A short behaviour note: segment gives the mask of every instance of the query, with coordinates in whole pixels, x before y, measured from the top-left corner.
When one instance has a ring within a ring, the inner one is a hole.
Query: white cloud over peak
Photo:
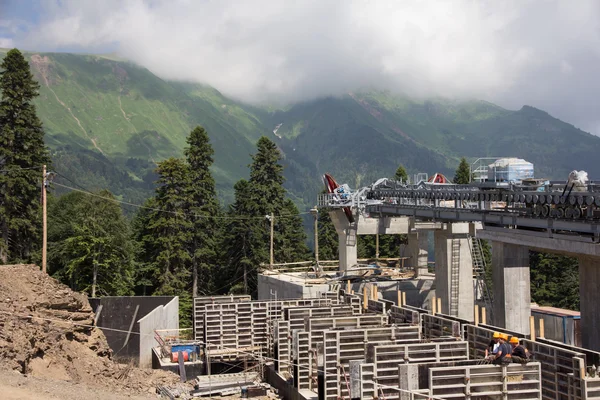
[[[40,23],[26,33],[13,38],[16,44],[25,48],[46,50],[72,48],[93,51],[115,45],[120,54],[146,67],[166,79],[190,80],[208,83],[227,94],[246,101],[295,101],[342,93],[364,87],[395,90],[420,95],[467,96],[494,101],[509,107],[531,104],[585,128],[599,126],[597,94],[600,89],[600,80],[595,78],[600,64],[600,1],[580,0],[576,2],[513,0],[503,1],[335,0],[306,0],[299,2],[256,0],[252,1],[130,0],[124,2],[117,0],[94,1],[62,0],[45,2]]]

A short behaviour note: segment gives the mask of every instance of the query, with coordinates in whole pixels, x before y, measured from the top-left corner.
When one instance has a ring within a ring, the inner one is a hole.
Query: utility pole
[[[274,259],[274,215],[272,212],[268,217],[270,221],[270,267],[271,271],[273,269]]]
[[[379,235],[377,232],[376,237],[376,254],[375,256],[376,260],[379,260]]]
[[[316,276],[319,277],[320,275],[319,257],[318,236],[318,210],[316,206],[310,210],[310,212],[314,217],[314,238],[315,260],[316,264],[315,268]]]
[[[42,255],[42,272],[46,274],[47,268],[47,209],[46,190],[47,176],[46,169],[46,165],[43,165],[42,195],[42,212],[43,232]]]

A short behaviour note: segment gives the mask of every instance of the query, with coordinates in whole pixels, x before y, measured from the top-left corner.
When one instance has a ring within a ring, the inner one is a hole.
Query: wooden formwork
[[[399,343],[391,345],[387,344],[369,344],[366,357],[366,363],[359,364],[360,372],[352,377],[357,379],[360,398],[377,398],[381,396],[388,400],[400,398],[400,392],[392,388],[398,386],[399,377],[398,364],[457,361],[468,360],[468,343],[463,341],[450,341],[448,342],[424,343]]]
[[[361,314],[363,309],[362,304],[362,300],[361,296],[355,294],[345,293],[344,293],[342,297],[344,303],[348,304],[353,307],[354,313],[355,314]]]
[[[312,318],[334,317],[347,316],[353,316],[353,310],[351,306],[343,304],[336,305],[332,305],[327,307],[302,307],[284,308],[284,319],[290,323],[290,330],[299,329],[304,329],[305,325],[305,318]]]
[[[435,367],[429,368],[429,397],[449,399],[487,399],[491,398],[507,400],[530,400],[541,399],[540,363],[530,363],[526,365],[512,364],[505,366],[486,365],[441,367]]]
[[[426,338],[455,337],[457,338],[462,337],[460,322],[442,317],[438,315],[422,314],[421,317],[423,329],[423,336]]]
[[[204,342],[205,340],[204,320],[205,306],[208,304],[242,302],[251,301],[251,295],[228,295],[226,296],[194,297],[193,301],[194,339]]]
[[[324,392],[320,397],[326,399],[336,399],[349,396],[350,379],[349,374],[350,361],[365,359],[368,344],[387,344],[391,342],[400,344],[406,341],[413,342],[420,339],[420,330],[415,326],[405,326],[401,327],[391,326],[392,327],[339,330],[335,331],[331,330],[324,331],[322,337],[322,346],[311,340],[311,349],[317,349],[322,356],[322,369],[324,384]]]
[[[310,378],[317,375],[315,370],[314,372],[310,361],[317,358],[316,357],[312,358],[311,347],[311,333],[303,331],[293,331],[293,342],[292,359],[295,360],[295,365],[294,381],[299,390],[311,389],[314,385],[315,389],[318,383]]]
[[[420,313],[418,311],[404,307],[392,306],[388,314],[389,318],[389,322],[392,324],[402,324],[421,325]]]
[[[305,324],[304,329],[307,331],[323,330],[341,328],[355,328],[377,326],[383,326],[388,324],[388,317],[385,315],[371,315],[361,314],[363,315],[358,315],[329,318],[311,318],[305,319]]]
[[[196,316],[196,320],[201,319],[204,328],[203,343],[213,350],[230,350],[223,358],[233,359],[240,355],[235,352],[235,348],[261,348],[260,354],[268,355],[268,349],[272,348],[273,342],[271,338],[272,321],[282,319],[285,307],[330,306],[335,300],[319,298],[317,299],[303,299],[272,301],[248,301],[229,303],[213,303],[204,305],[204,313]]]
[[[292,359],[291,342],[292,339],[289,321],[277,320],[273,322],[274,338],[274,342],[275,344],[273,354],[274,359],[277,360],[277,373],[292,373],[291,366]]]
[[[575,351],[551,345],[545,342],[536,342],[521,338],[521,342],[528,350],[534,354],[533,361],[540,363],[541,367],[542,396],[543,400],[561,400],[593,398],[584,396],[587,386],[586,382],[589,378],[582,379],[581,372],[586,370],[585,354]],[[466,325],[465,333],[469,346],[471,357],[479,359],[484,358],[484,353],[491,340],[494,330],[489,328],[471,325]],[[594,394],[593,383],[590,380],[590,396]],[[498,332],[506,332],[498,328]]]

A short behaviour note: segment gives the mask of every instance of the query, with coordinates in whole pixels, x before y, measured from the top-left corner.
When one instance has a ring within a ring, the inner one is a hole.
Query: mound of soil
[[[153,391],[156,385],[175,385],[179,378],[174,374],[162,371],[138,369],[128,365],[115,363],[111,358],[112,354],[105,337],[99,328],[94,328],[94,314],[85,295],[75,292],[39,270],[36,265],[9,265],[0,267],[0,368],[16,370],[23,374],[28,374],[42,378],[65,380],[110,388],[114,392],[148,393]]]

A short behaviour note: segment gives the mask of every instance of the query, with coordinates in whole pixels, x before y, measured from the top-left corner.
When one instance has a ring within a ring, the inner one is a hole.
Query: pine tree
[[[41,122],[37,117],[33,99],[38,96],[39,84],[35,82],[28,63],[17,48],[9,51],[1,63],[0,88],[2,96],[0,102],[0,171],[0,252],[0,259],[4,264],[8,261],[30,261],[32,252],[38,245],[41,227],[40,207],[41,173],[41,165],[50,163],[48,152],[44,144],[44,133]]]
[[[250,281],[252,273],[256,270],[256,265],[254,260],[260,259],[265,257],[263,245],[255,249],[255,242],[251,240],[254,220],[248,217],[251,208],[249,204],[249,182],[243,179],[236,183],[234,187],[235,193],[235,199],[234,204],[230,205],[228,215],[232,218],[228,220],[226,233],[223,237],[222,247],[227,249],[225,264],[228,265],[228,270],[220,284],[228,284],[239,289],[233,290],[236,294],[243,293],[250,293]],[[237,282],[241,283],[236,286]]]
[[[302,219],[299,214],[297,207],[291,199],[286,198],[279,213],[280,217],[276,218],[275,233],[276,231],[276,240],[274,248],[274,256],[278,263],[292,262],[310,259],[310,251],[306,243],[306,234],[303,226]]]
[[[189,180],[188,167],[182,159],[170,158],[159,163],[156,171],[159,176],[158,185],[153,203],[155,209],[150,211],[144,218],[146,225],[143,229],[143,247],[141,251],[145,256],[148,264],[145,269],[154,273],[150,280],[155,286],[153,294],[179,296],[180,308],[180,326],[189,326],[192,306],[191,291],[191,258],[189,250],[192,239],[193,220],[190,214],[190,206],[192,202],[189,195]]]
[[[338,250],[339,242],[338,236],[328,211],[325,209],[319,210],[318,223],[319,258],[321,260],[336,260],[339,256]]]
[[[192,296],[197,297],[199,291],[205,295],[211,294],[213,287],[213,270],[217,262],[217,255],[216,248],[219,230],[215,218],[219,213],[219,206],[215,189],[215,182],[209,169],[212,165],[214,151],[210,143],[209,137],[205,129],[198,125],[190,134],[187,140],[189,147],[184,150],[187,159],[189,175],[188,179],[189,185],[188,191],[191,202],[190,210],[193,217],[192,235],[189,249],[192,265]]]
[[[459,165],[455,173],[454,180],[452,181],[456,184],[469,184],[471,180],[470,177],[470,167],[468,163],[464,157],[461,160]]]
[[[257,269],[260,264],[269,262],[270,232],[270,222],[264,217],[273,214],[275,218],[274,227],[274,257],[276,261],[298,261],[308,258],[308,249],[305,242],[306,236],[296,207],[290,200],[285,198],[283,168],[279,163],[282,158],[280,151],[272,141],[262,136],[257,143],[257,152],[252,157],[253,162],[250,166],[250,181],[241,181],[236,184],[236,202],[230,209],[229,215],[234,218],[230,225],[227,243],[229,268],[235,275],[235,279],[244,279],[247,294],[256,291],[256,277]]]
[[[405,183],[408,181],[408,175],[403,165],[399,165],[395,173],[394,180],[401,181]]]
[[[532,300],[541,305],[545,305],[575,310],[579,310],[580,305],[579,290],[579,285],[578,262],[576,258],[566,256],[543,253],[532,252],[530,257],[531,275],[531,294]]]
[[[57,199],[49,209],[49,272],[75,290],[84,291],[93,297],[99,295],[130,295],[133,284],[133,274],[132,245],[129,233],[129,226],[120,206],[112,200],[114,196],[108,191],[102,191],[96,196],[78,192],[72,192]]]

